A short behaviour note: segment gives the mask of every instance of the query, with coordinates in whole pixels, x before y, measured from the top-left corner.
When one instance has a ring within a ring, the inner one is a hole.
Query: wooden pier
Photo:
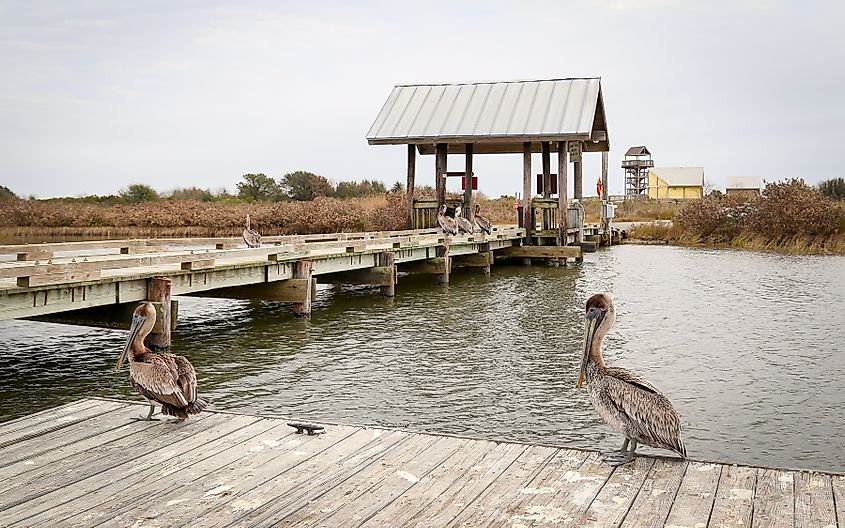
[[[580,246],[523,246],[525,229],[503,225],[487,235],[481,233],[452,237],[434,229],[371,233],[341,233],[321,235],[264,237],[262,248],[248,248],[237,238],[142,239],[0,246],[0,255],[9,255],[0,265],[0,319],[29,318],[98,326],[123,327],[129,323],[129,314],[139,300],[155,302],[159,322],[153,334],[153,345],[168,346],[168,332],[177,326],[178,303],[171,297],[185,295],[273,300],[291,302],[297,315],[309,315],[318,282],[378,285],[382,295],[393,296],[400,273],[433,274],[436,283],[448,283],[453,268],[473,268],[487,274],[497,259],[507,258],[581,261]]]
[[[146,404],[100,399],[87,399],[0,424],[0,525],[12,527],[56,526],[196,527],[229,526],[456,526],[791,527],[845,527],[845,476],[641,456],[627,466],[612,468],[602,463],[594,452],[550,446],[415,433],[389,429],[328,425],[321,436],[299,435],[281,419],[210,411],[183,423],[130,421],[146,411]]]

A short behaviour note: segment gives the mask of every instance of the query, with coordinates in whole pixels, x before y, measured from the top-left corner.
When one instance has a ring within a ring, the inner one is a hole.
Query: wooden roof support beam
[[[473,164],[473,144],[471,143],[466,144],[464,182],[464,214],[463,216],[472,222],[473,215],[472,204],[472,186]]]
[[[532,173],[531,166],[532,160],[531,143],[525,142],[523,145],[523,226],[526,230],[525,239],[530,242],[533,231],[532,220],[531,202],[532,190],[531,186],[532,180]]]
[[[558,143],[557,151],[558,165],[558,214],[559,222],[558,245],[563,246],[567,244],[568,240],[568,228],[567,224],[568,220],[568,198],[567,179],[568,157],[567,144],[564,140]]]
[[[406,226],[409,230],[414,229],[414,209],[413,207],[414,199],[416,161],[416,146],[410,143],[407,147],[407,172],[406,195],[406,211],[407,213]]]

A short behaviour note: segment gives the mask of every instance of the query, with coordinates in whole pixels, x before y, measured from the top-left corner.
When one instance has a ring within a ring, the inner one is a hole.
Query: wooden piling
[[[534,229],[532,217],[531,202],[532,192],[531,185],[532,181],[531,164],[531,142],[523,142],[523,226],[526,232],[525,239],[526,243],[531,243],[533,233]]]
[[[146,339],[146,343],[152,350],[156,351],[169,350],[171,346],[171,329],[172,323],[171,316],[172,306],[171,299],[172,286],[170,278],[160,277],[154,277],[148,280],[148,300],[161,303],[161,325],[157,325],[159,331],[151,333]]]
[[[582,161],[578,160],[573,163],[574,167],[574,198],[580,201],[583,201],[583,176]]]
[[[307,279],[307,284],[311,285],[313,263],[309,260],[303,260],[299,261],[296,261],[293,266],[293,278],[298,279]],[[301,317],[310,316],[311,310],[312,297],[309,291],[305,296],[303,302],[293,303],[293,312],[295,316]]]
[[[447,172],[448,168],[447,144],[437,144],[435,148],[435,176],[438,205],[437,203],[438,210],[445,202],[445,192],[446,182],[444,174]]]
[[[542,142],[541,145],[542,170],[543,184],[543,198],[551,198],[551,176],[550,153],[550,142]],[[549,229],[551,211],[544,208],[542,214],[542,229],[545,230]]]
[[[381,293],[384,297],[395,297],[395,287],[397,275],[395,263],[395,254],[391,251],[389,252],[383,252],[379,254],[379,266],[392,268],[391,281],[390,285],[383,285],[380,287]]]
[[[414,196],[416,160],[416,146],[410,143],[408,147],[406,198],[406,206],[407,218],[406,223],[407,229],[414,229]]]
[[[443,273],[438,275],[438,284],[448,284],[450,279],[451,264],[451,260],[449,254],[449,245],[445,245],[437,248],[437,256],[444,258],[444,269]]]
[[[465,186],[464,193],[464,214],[463,216],[472,222],[473,215],[472,192],[473,157],[473,144],[468,142],[465,146],[466,151],[465,156],[465,169],[464,182]]]
[[[567,144],[564,140],[558,143],[557,155],[558,161],[558,210],[559,222],[558,245],[567,245],[568,241],[568,213],[567,168],[568,164],[567,159],[568,155],[567,148]]]

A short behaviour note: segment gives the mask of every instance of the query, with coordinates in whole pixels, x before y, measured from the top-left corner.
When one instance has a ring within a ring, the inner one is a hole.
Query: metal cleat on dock
[[[321,434],[324,430],[324,426],[309,423],[301,422],[288,422],[287,425],[296,429],[296,434],[302,434],[305,430],[309,436],[315,436]]]

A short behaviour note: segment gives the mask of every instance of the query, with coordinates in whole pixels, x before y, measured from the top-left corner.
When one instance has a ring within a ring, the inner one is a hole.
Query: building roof
[[[449,143],[449,152],[462,152],[466,143],[473,143],[476,153],[523,152],[523,142],[532,142],[532,150],[540,151],[540,141],[585,140],[585,151],[609,151],[609,145],[600,78],[572,78],[566,79],[438,84],[400,85],[395,86],[367,134],[368,144],[417,144],[421,154],[433,153],[435,143]]]
[[[739,189],[760,190],[761,180],[759,177],[726,177],[726,189]]]
[[[653,174],[670,186],[702,186],[704,181],[704,171],[703,167],[664,167],[660,168],[656,167],[648,171]]]
[[[632,146],[626,151],[625,156],[633,156],[652,155],[649,151],[646,146]]]

